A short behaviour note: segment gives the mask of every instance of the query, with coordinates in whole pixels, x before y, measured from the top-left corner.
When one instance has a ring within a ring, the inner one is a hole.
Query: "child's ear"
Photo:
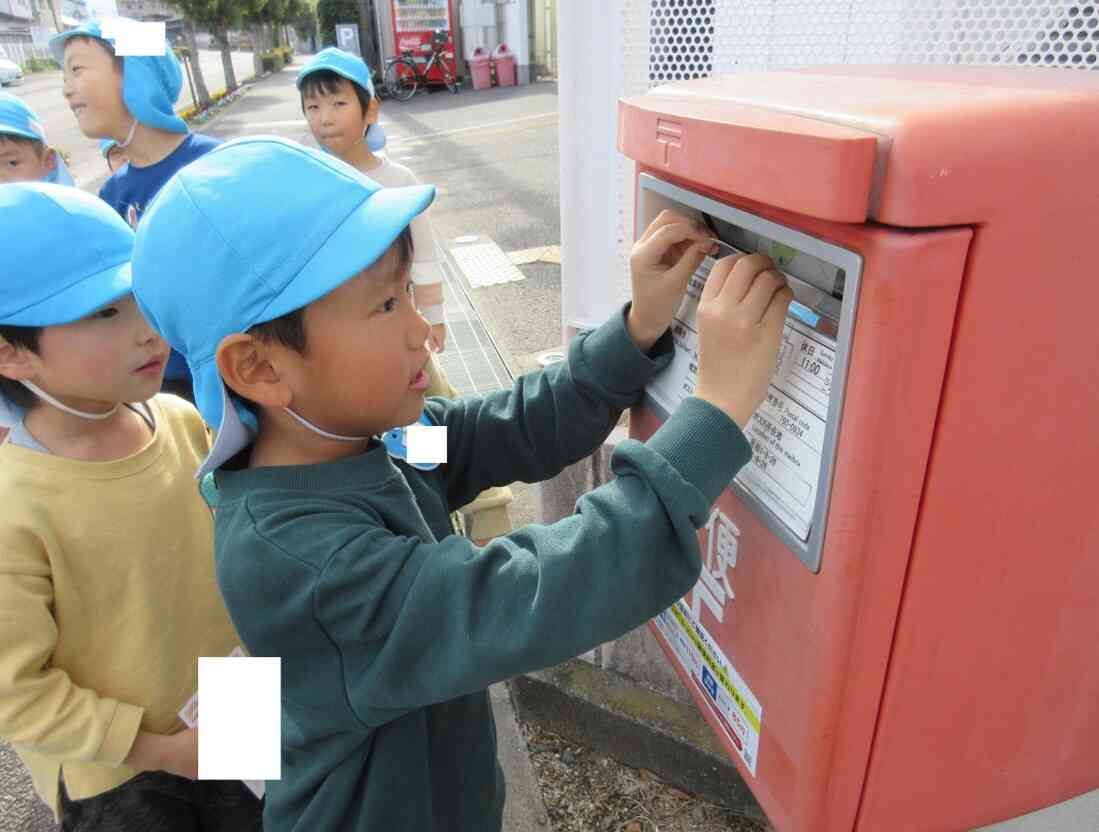
[[[58,160],[58,152],[51,148],[47,148],[46,153],[47,162],[46,163],[47,170],[52,171],[57,168]]]
[[[225,337],[219,344],[216,354],[216,363],[223,380],[233,392],[263,407],[278,409],[289,406],[292,399],[291,391],[269,359],[269,347],[258,339],[245,333],[237,333]]]
[[[376,96],[371,98],[367,110],[365,121],[366,124],[374,124],[379,117],[380,103],[379,99]]]
[[[31,354],[29,350],[17,348],[0,336],[0,375],[13,380],[30,379],[34,374],[34,369],[31,360]]]

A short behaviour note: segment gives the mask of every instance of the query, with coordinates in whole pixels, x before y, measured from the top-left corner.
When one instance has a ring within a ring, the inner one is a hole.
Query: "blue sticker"
[[[816,328],[820,321],[820,315],[816,313],[806,306],[795,300],[792,300],[789,307],[789,313],[794,317],[811,327]]]
[[[440,463],[407,463],[406,427],[392,429],[383,434],[382,441],[388,453],[392,458],[402,460],[416,469],[426,471],[436,469]],[[419,417],[418,424],[433,426],[425,411]]]
[[[701,680],[703,685],[712,698],[716,701],[717,697],[717,685],[716,681],[707,667],[703,665],[701,675]]]

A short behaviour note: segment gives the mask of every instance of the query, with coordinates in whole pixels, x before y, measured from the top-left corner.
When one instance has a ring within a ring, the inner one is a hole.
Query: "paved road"
[[[51,143],[69,154],[72,161],[71,169],[78,182],[82,183],[99,176],[106,171],[105,163],[99,153],[97,144],[85,138],[78,128],[61,92],[61,72],[46,72],[29,75],[22,84],[4,88],[22,98],[37,112]],[[224,88],[225,84],[220,52],[200,50],[200,61],[208,89],[212,93]],[[233,64],[238,81],[253,75],[253,57],[251,52],[233,52]],[[185,79],[176,108],[188,107],[192,103],[191,92]]]

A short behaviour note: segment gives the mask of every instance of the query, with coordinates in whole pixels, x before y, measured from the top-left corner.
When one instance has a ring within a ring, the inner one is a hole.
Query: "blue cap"
[[[10,93],[0,92],[0,133],[38,141],[48,145],[45,131],[36,114],[25,102]],[[60,154],[54,150],[55,164],[43,181],[63,185],[74,185],[71,175]]]
[[[384,188],[335,157],[282,138],[256,135],[227,142],[178,171],[159,192],[139,225],[134,254],[134,294],[148,321],[186,360],[191,372],[196,404],[206,422],[218,432],[217,441],[197,477],[215,469],[248,445],[255,415],[229,395],[215,363],[216,349],[224,338],[302,308],[329,293],[378,260],[415,217],[428,207],[435,195],[433,186]]]
[[[43,142],[47,143],[45,129],[38,119],[37,114],[21,99],[16,96],[6,92],[0,92],[0,133]]]
[[[376,97],[370,70],[365,62],[358,56],[335,47],[328,47],[315,55],[299,72],[296,83],[300,92],[306,76],[321,70],[328,70],[358,85],[366,91],[371,98]],[[375,152],[382,150],[386,144],[386,135],[381,125],[376,122],[370,125],[365,135],[366,142],[369,150]]]
[[[187,123],[175,113],[174,107],[182,87],[182,72],[179,62],[166,40],[164,54],[157,56],[123,56],[123,101],[129,112],[137,121],[150,127],[171,132],[184,133],[190,132]],[[73,29],[54,35],[49,42],[50,51],[55,60],[64,67],[65,42],[74,37],[92,37],[106,42],[115,47],[115,39],[103,37],[101,23],[99,19],[88,19]],[[132,24],[138,23],[127,18],[117,18]]]
[[[6,219],[0,226],[0,250],[5,251],[5,260],[20,267],[5,269],[0,288],[0,324],[37,327],[61,325],[76,321],[131,293],[131,259],[135,236],[126,222],[103,201],[76,188],[44,183],[13,183],[0,186],[0,215]]]

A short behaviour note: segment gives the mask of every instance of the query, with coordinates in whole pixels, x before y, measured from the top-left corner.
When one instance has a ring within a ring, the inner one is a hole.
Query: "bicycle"
[[[421,84],[426,86],[429,82],[428,76],[434,66],[438,66],[448,89],[453,93],[458,93],[458,83],[453,66],[450,65],[444,53],[449,39],[449,32],[445,30],[436,30],[433,34],[430,43],[422,44],[420,48],[421,52],[431,52],[431,56],[422,70],[415,60],[413,50],[409,49],[402,50],[402,57],[390,59],[386,65],[384,77],[385,88],[391,96],[399,101],[407,101],[413,97]]]

